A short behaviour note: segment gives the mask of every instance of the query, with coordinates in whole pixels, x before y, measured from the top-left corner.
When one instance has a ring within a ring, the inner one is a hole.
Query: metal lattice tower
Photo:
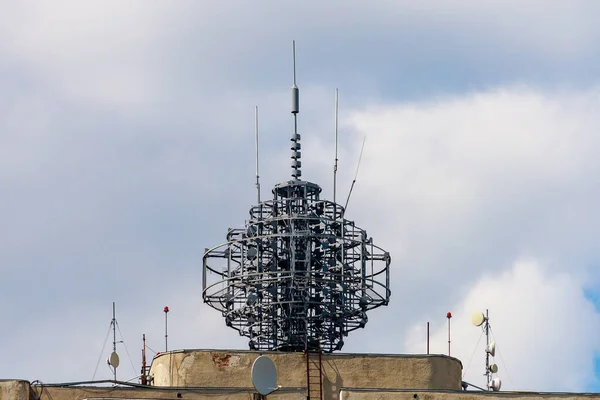
[[[255,350],[298,351],[319,351],[330,352],[341,349],[349,332],[365,326],[367,322],[367,311],[388,304],[390,296],[389,281],[390,254],[376,246],[366,232],[344,217],[345,210],[341,205],[320,198],[321,188],[316,184],[301,180],[300,137],[297,131],[297,116],[299,109],[299,95],[295,80],[295,68],[294,64],[294,84],[292,88],[292,113],[294,117],[294,133],[291,138],[292,180],[278,184],[272,190],[273,198],[252,207],[244,228],[228,230],[227,242],[205,251],[203,258],[203,299],[210,306],[222,312],[227,326],[234,328],[249,339],[249,348]]]

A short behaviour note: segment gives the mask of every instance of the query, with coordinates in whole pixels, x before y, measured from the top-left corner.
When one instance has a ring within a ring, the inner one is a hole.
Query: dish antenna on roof
[[[260,355],[253,363],[251,372],[252,376],[252,382],[254,387],[261,395],[265,396],[280,388],[279,386],[276,386],[277,376],[277,372],[273,362],[268,356]]]
[[[472,314],[472,324],[475,326],[483,326],[486,336],[486,346],[485,350],[486,356],[486,370],[485,374],[486,378],[486,386],[488,391],[499,391],[501,386],[501,381],[499,377],[493,378],[492,375],[498,372],[498,366],[495,364],[490,364],[490,356],[495,357],[496,347],[495,341],[490,341],[489,335],[490,331],[489,316],[488,309],[485,314],[481,312],[476,312]]]

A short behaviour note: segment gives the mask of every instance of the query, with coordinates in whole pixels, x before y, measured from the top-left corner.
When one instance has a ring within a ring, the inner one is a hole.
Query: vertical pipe
[[[427,353],[429,356],[430,352],[430,322],[427,322]]]
[[[488,392],[490,389],[490,380],[489,359],[489,343],[490,345],[489,336],[489,313],[487,308],[486,311],[485,322],[486,344],[486,385]]]
[[[143,385],[147,385],[146,368],[146,341],[145,334],[143,334],[143,339],[142,360],[141,381],[142,386]]]
[[[451,340],[451,323],[450,321],[452,317],[451,311],[447,313],[448,325],[448,356],[450,356]]]
[[[258,106],[256,106],[255,109],[255,140],[256,162],[256,184],[258,204],[260,205],[260,194],[259,171],[259,133],[258,110]]]
[[[116,353],[116,309],[115,302],[113,302],[113,317],[111,322],[113,329],[113,353]],[[116,372],[116,367],[112,365],[113,369],[113,373],[114,381],[118,380],[117,379]]]
[[[337,179],[338,157],[338,115],[339,111],[338,104],[338,90],[336,87],[335,96],[335,147],[334,170],[333,194],[333,202],[337,204],[336,201],[336,187]],[[334,214],[334,219],[338,219],[337,218]],[[335,209],[337,212],[337,205]]]
[[[168,314],[169,310],[168,306],[166,306],[164,307],[165,319],[165,352],[169,351],[168,350]]]

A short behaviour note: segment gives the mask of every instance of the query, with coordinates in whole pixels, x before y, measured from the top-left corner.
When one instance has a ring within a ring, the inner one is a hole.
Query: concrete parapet
[[[461,390],[462,365],[458,359],[442,355],[392,355],[370,354],[346,354],[334,353],[322,355],[323,385],[324,399],[336,398],[343,387],[406,389],[434,389]],[[233,350],[186,350],[161,353],[154,358],[150,372],[154,379],[154,386],[207,387],[252,387],[251,378],[251,365],[260,354],[268,355],[275,363],[279,375],[278,384],[285,388],[306,387],[306,356],[302,353],[261,352]]]

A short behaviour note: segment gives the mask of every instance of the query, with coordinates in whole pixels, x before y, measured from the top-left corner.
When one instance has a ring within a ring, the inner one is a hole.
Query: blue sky
[[[288,179],[289,91],[291,84],[291,40],[297,40],[304,175],[331,193],[334,88],[340,88],[340,193],[348,191],[364,135],[368,140],[348,215],[392,253],[392,304],[371,314],[367,327],[347,338],[346,352],[422,352],[424,347],[424,325],[432,321],[432,350],[445,352],[445,312],[453,311],[453,352],[466,364],[480,333],[469,324],[471,311],[489,308],[507,371],[499,370],[506,389],[551,390],[598,390],[599,314],[596,294],[599,288],[597,236],[600,232],[597,114],[600,98],[597,73],[599,28],[595,20],[600,6],[591,1],[427,2],[378,0],[367,5],[358,1],[305,2],[295,5],[269,2],[179,3],[131,1],[20,3],[6,5],[0,20],[0,206],[0,292],[4,298],[5,339],[0,348],[9,362],[0,367],[0,377],[60,382],[92,378],[115,300],[119,324],[137,370],[142,332],[157,352],[163,344],[163,306],[169,304],[172,348],[245,348],[247,343],[201,302],[201,257],[204,248],[223,242],[228,227],[242,225],[254,200],[253,111],[258,103],[261,115],[261,177],[264,197],[273,184]],[[482,348],[465,377],[481,385]],[[98,376],[109,377],[111,372],[101,364]],[[123,376],[134,377],[137,371],[122,370]]]

